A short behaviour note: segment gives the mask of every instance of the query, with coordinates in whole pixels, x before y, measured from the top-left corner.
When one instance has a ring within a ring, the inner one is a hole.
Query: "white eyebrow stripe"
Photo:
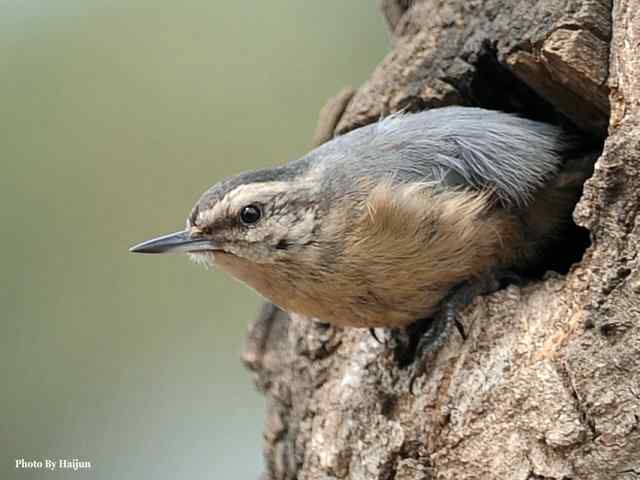
[[[292,187],[292,184],[288,182],[266,182],[264,183],[257,183],[245,185],[240,185],[226,195],[223,199],[223,201],[227,201],[231,204],[240,204],[258,201],[267,201],[275,195],[289,191]]]
[[[246,204],[255,203],[266,203],[271,200],[274,196],[288,191],[292,189],[292,184],[288,182],[279,181],[273,182],[253,183],[239,186],[229,192],[219,201],[210,208],[199,212],[197,218],[197,225],[207,225],[211,223],[216,219],[229,213],[235,208],[238,209]]]
[[[318,187],[318,182],[313,178],[305,177],[293,182],[281,181],[277,181],[247,184],[238,186],[229,192],[219,201],[209,209],[198,212],[197,221],[197,225],[206,225],[212,223],[215,219],[237,210],[246,205],[253,203],[260,203],[267,204],[275,197],[281,194],[298,190],[311,190]]]

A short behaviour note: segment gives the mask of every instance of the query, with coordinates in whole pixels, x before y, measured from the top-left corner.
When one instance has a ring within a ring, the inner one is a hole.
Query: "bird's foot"
[[[415,394],[414,387],[416,379],[425,374],[427,370],[427,366],[431,364],[432,358],[445,342],[449,335],[451,327],[455,325],[463,340],[466,340],[466,334],[462,325],[457,316],[457,308],[460,306],[454,293],[451,298],[442,302],[440,310],[431,318],[421,320],[415,323],[424,322],[429,322],[429,327],[425,333],[418,338],[413,356],[414,360],[414,368],[409,383],[409,389],[412,394]]]
[[[376,329],[372,327],[368,329],[369,333],[374,339],[378,344],[382,344],[387,343],[380,340],[376,332]]]
[[[471,303],[475,297],[492,293],[509,284],[522,283],[522,277],[510,271],[492,271],[475,280],[464,282],[453,288],[441,302],[437,311],[432,317],[420,319],[403,331],[394,330],[391,335],[396,344],[396,357],[401,367],[414,363],[414,371],[410,380],[410,390],[412,394],[416,379],[426,373],[427,367],[430,363],[430,356],[436,353],[448,338],[451,328],[455,327],[464,342],[467,338],[465,330],[458,316],[458,312]]]

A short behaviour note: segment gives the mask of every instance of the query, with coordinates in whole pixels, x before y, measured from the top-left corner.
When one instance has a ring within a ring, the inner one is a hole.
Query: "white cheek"
[[[206,268],[213,268],[215,265],[215,257],[213,252],[199,252],[195,253],[189,253],[188,255],[191,261],[193,261],[195,264],[204,266]]]

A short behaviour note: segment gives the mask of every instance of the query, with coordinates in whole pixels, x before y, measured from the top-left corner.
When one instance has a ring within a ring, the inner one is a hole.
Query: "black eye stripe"
[[[256,205],[251,204],[244,207],[240,210],[240,217],[241,221],[245,224],[254,224],[259,221],[262,216],[262,211],[260,207]]]

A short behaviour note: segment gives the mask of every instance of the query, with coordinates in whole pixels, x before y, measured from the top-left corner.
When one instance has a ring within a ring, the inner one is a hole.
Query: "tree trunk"
[[[393,49],[357,93],[346,89],[325,107],[315,139],[319,142],[399,110],[419,110],[452,104],[475,105],[506,111],[516,111],[541,120],[566,119],[595,139],[603,139],[603,151],[574,214],[577,223],[590,231],[591,244],[580,261],[563,274],[551,273],[522,287],[512,286],[476,300],[460,314],[468,338],[452,333],[443,348],[428,360],[427,373],[417,378],[412,395],[408,386],[415,366],[399,367],[388,347],[379,343],[365,330],[332,328],[267,306],[251,327],[244,356],[268,402],[265,449],[268,479],[625,479],[640,478],[640,272],[638,268],[640,183],[640,2],[632,0],[539,0],[397,0],[381,2],[393,36]]]

